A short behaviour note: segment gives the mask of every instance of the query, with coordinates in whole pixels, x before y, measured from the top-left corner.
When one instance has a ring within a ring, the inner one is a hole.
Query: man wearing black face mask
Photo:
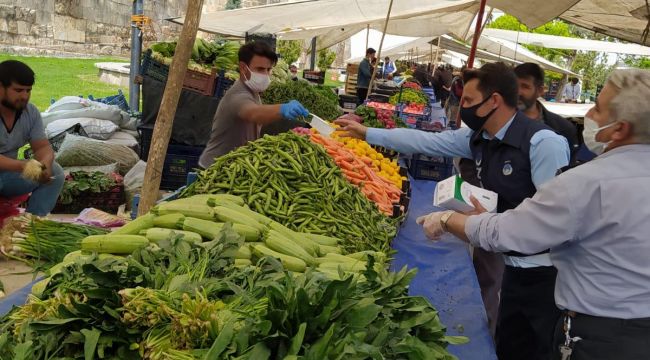
[[[553,178],[558,170],[569,163],[570,152],[567,140],[543,124],[530,119],[517,110],[518,95],[517,80],[513,70],[503,63],[486,64],[481,69],[464,72],[464,88],[460,113],[462,121],[469,127],[440,133],[431,133],[407,129],[369,129],[359,124],[344,120],[337,121],[345,135],[363,139],[374,145],[384,146],[405,154],[418,153],[430,156],[447,156],[473,159],[481,186],[499,194],[498,212],[504,212],[517,206],[525,199],[531,197],[542,184]],[[555,323],[560,315],[553,298],[556,272],[547,251],[542,253],[529,256],[512,252],[505,255],[506,268],[503,279],[500,308],[496,334],[497,354],[500,360],[509,359],[548,359],[552,351],[551,346]]]

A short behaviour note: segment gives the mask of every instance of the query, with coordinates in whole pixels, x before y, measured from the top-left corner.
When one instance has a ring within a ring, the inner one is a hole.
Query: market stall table
[[[432,199],[436,182],[421,180],[411,180],[412,194],[407,218],[393,242],[393,248],[397,250],[392,265],[392,270],[398,270],[404,266],[411,268],[418,268],[418,272],[410,287],[410,295],[421,295],[427,298],[439,312],[441,320],[447,327],[447,335],[461,335],[469,337],[470,342],[464,345],[450,346],[449,351],[463,360],[496,360],[495,350],[487,324],[487,319],[480,293],[479,286],[469,253],[467,244],[456,238],[448,235],[438,242],[432,242],[426,238],[421,226],[416,224],[417,217],[427,214],[435,210]]]
[[[432,198],[435,181],[411,180],[412,198],[407,217],[393,243],[393,247],[397,250],[392,266],[395,271],[405,266],[412,268],[418,268],[418,272],[411,284],[410,291],[411,295],[423,295],[438,309],[442,321],[447,327],[447,335],[463,335],[469,337],[470,342],[464,345],[450,346],[450,352],[463,360],[496,360],[494,346],[489,333],[486,316],[481,298],[478,284],[467,246],[459,240],[449,236],[436,244],[425,237],[421,227],[414,222],[417,217],[433,211]],[[33,284],[31,283],[0,301],[0,316],[6,314],[12,307],[24,304]]]

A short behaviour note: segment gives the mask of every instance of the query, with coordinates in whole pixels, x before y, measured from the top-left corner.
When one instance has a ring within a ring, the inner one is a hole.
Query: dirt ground
[[[4,285],[5,291],[6,296],[17,290],[23,287],[35,279],[32,268],[21,262],[0,257],[0,280]]]

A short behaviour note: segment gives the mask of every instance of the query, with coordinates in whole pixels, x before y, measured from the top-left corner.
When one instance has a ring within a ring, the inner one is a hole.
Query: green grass
[[[44,57],[28,57],[0,54],[0,61],[11,59],[22,61],[32,68],[36,76],[36,81],[32,91],[30,102],[37,106],[40,111],[44,111],[50,104],[50,98],[58,99],[64,96],[77,96],[82,95],[86,97],[90,94],[97,98],[118,94],[119,86],[103,83],[98,80],[98,70],[94,65],[95,63],[116,61],[124,62],[129,60],[107,58],[79,59]],[[122,88],[123,93],[128,97],[128,88]]]
[[[326,73],[324,86],[335,87],[339,87],[343,85],[344,83],[337,80],[335,81],[331,80],[331,70],[328,70]]]

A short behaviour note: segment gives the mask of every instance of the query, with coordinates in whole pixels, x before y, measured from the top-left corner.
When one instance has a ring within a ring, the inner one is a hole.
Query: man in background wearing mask
[[[631,69],[614,71],[598,97],[595,106],[587,113],[583,135],[586,145],[594,152],[602,155],[549,181],[530,199],[505,214],[484,214],[469,216],[449,211],[433,213],[419,219],[428,237],[436,239],[447,231],[486,250],[503,252],[513,250],[531,254],[549,248],[552,262],[558,270],[555,300],[564,313],[557,323],[552,359],[567,359],[566,354],[573,360],[646,360],[650,353],[650,265],[650,251],[648,209],[650,202],[650,101],[650,70]]]
[[[282,105],[263,105],[259,94],[267,89],[270,83],[270,73],[278,58],[275,52],[266,43],[258,41],[241,46],[238,54],[240,77],[226,93],[219,103],[213,122],[210,140],[207,145],[199,160],[199,165],[205,169],[213,163],[214,159],[259,138],[261,126],[283,119],[295,120],[298,116],[308,116],[308,112],[296,99]]]
[[[533,121],[517,110],[518,93],[516,77],[512,69],[502,63],[493,63],[464,73],[464,88],[460,113],[461,119],[469,128],[433,133],[407,129],[370,129],[352,121],[340,120],[336,121],[349,136],[365,139],[371,144],[385,147],[407,154],[419,153],[429,156],[443,156],[473,159],[481,186],[498,194],[498,212],[504,212],[517,206],[525,199],[533,196],[541,185],[555,176],[558,170],[568,164],[570,155],[567,141],[544,124]],[[500,308],[496,336],[497,354],[500,360],[515,359],[548,359],[551,353],[552,338],[555,324],[560,315],[553,298],[556,270],[552,265],[547,250],[531,256],[513,252],[505,256],[506,269],[503,277]]]

